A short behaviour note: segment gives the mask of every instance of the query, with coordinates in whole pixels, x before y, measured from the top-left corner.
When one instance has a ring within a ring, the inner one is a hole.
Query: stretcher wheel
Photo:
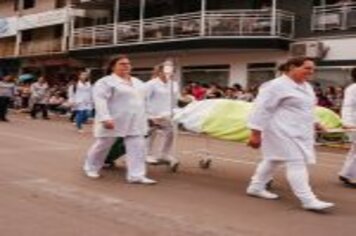
[[[212,160],[210,159],[203,159],[199,161],[199,167],[202,169],[209,169],[211,165]]]

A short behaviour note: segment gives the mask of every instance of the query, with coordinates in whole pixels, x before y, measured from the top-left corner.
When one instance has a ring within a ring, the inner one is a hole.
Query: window
[[[351,83],[350,76],[350,68],[348,67],[319,67],[316,71],[313,79],[312,82],[316,83],[320,83],[321,87],[325,88],[329,86],[339,86],[343,87],[349,85],[347,84]]]
[[[152,75],[152,73],[153,69],[151,68],[134,68],[132,72],[132,76],[134,76],[143,81],[147,81],[151,79]]]
[[[25,9],[34,8],[35,6],[35,4],[36,0],[23,0],[23,9]]]
[[[32,30],[24,30],[26,31],[22,31],[22,41],[25,42],[32,41],[33,35]]]
[[[188,83],[191,82],[198,82],[202,84],[208,84],[215,83],[221,86],[227,86],[228,84],[230,72],[230,66],[228,65],[213,65],[209,66],[191,66],[183,67],[182,75],[182,79],[183,85]]]
[[[248,71],[248,76],[247,74],[248,80],[248,86],[249,88],[257,86],[259,86],[263,83],[274,78],[275,78],[275,72],[276,64],[274,63],[251,63],[247,65]]]

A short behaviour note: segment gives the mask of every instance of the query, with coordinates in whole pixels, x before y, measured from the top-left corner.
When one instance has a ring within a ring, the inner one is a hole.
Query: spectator
[[[48,114],[48,108],[49,90],[49,86],[44,76],[42,76],[37,80],[39,81],[31,85],[31,96],[30,98],[32,110],[31,108],[31,118],[36,119],[37,114],[40,110],[42,113],[42,118],[45,119],[49,119]]]
[[[206,91],[199,83],[193,82],[190,85],[192,90],[192,94],[195,98],[197,100],[203,100],[206,94]]]
[[[7,77],[6,75],[2,81],[0,81],[0,121],[6,122],[10,121],[7,118],[8,107],[9,107],[11,100],[14,96],[15,94],[15,90],[14,77],[9,75]]]
[[[182,108],[183,107],[184,107],[190,103],[196,101],[195,97],[192,95],[189,87],[185,87],[185,89],[184,87],[181,93],[181,95],[178,100],[178,106]]]

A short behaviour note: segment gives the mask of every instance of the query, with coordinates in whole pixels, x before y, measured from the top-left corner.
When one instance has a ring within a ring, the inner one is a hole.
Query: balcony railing
[[[291,39],[294,37],[294,15],[289,12],[278,10],[274,20],[271,10],[235,10],[207,11],[204,15],[199,12],[183,14],[154,18],[145,19],[143,22],[139,21],[119,22],[115,24],[101,25],[74,29],[71,35],[70,49],[75,49],[89,47],[96,47],[106,45],[115,45],[145,43],[161,41],[177,41],[195,38],[212,38],[216,37],[223,38],[260,38],[275,37]]]
[[[47,39],[43,40],[39,40],[27,42],[22,42],[20,48],[20,55],[24,56],[31,55],[51,54],[60,53],[64,51],[62,46],[63,40],[61,39]]]
[[[0,46],[0,58],[13,57],[15,56],[15,43],[11,44],[5,44]]]
[[[314,7],[313,12],[312,21],[312,25],[311,27],[313,31],[341,30],[347,30],[352,28],[356,28],[356,3],[345,3],[341,4],[337,4],[329,5]]]
[[[7,40],[0,40],[0,58],[10,57],[14,57],[15,55],[15,48],[16,42],[15,44],[15,39],[14,37],[13,41]]]

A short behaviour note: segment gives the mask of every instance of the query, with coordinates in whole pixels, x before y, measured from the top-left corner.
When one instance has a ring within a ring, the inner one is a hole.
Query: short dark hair
[[[278,69],[285,71],[289,71],[292,66],[297,67],[299,67],[303,65],[305,61],[313,61],[314,63],[314,59],[309,57],[295,57],[288,60],[283,64]]]
[[[129,59],[127,55],[123,54],[121,54],[112,59],[110,61],[108,64],[107,68],[106,69],[106,75],[110,75],[113,71],[113,67],[115,66],[117,62],[123,59]]]
[[[350,73],[352,81],[355,83],[356,83],[356,67],[355,67],[353,68],[352,68]]]

